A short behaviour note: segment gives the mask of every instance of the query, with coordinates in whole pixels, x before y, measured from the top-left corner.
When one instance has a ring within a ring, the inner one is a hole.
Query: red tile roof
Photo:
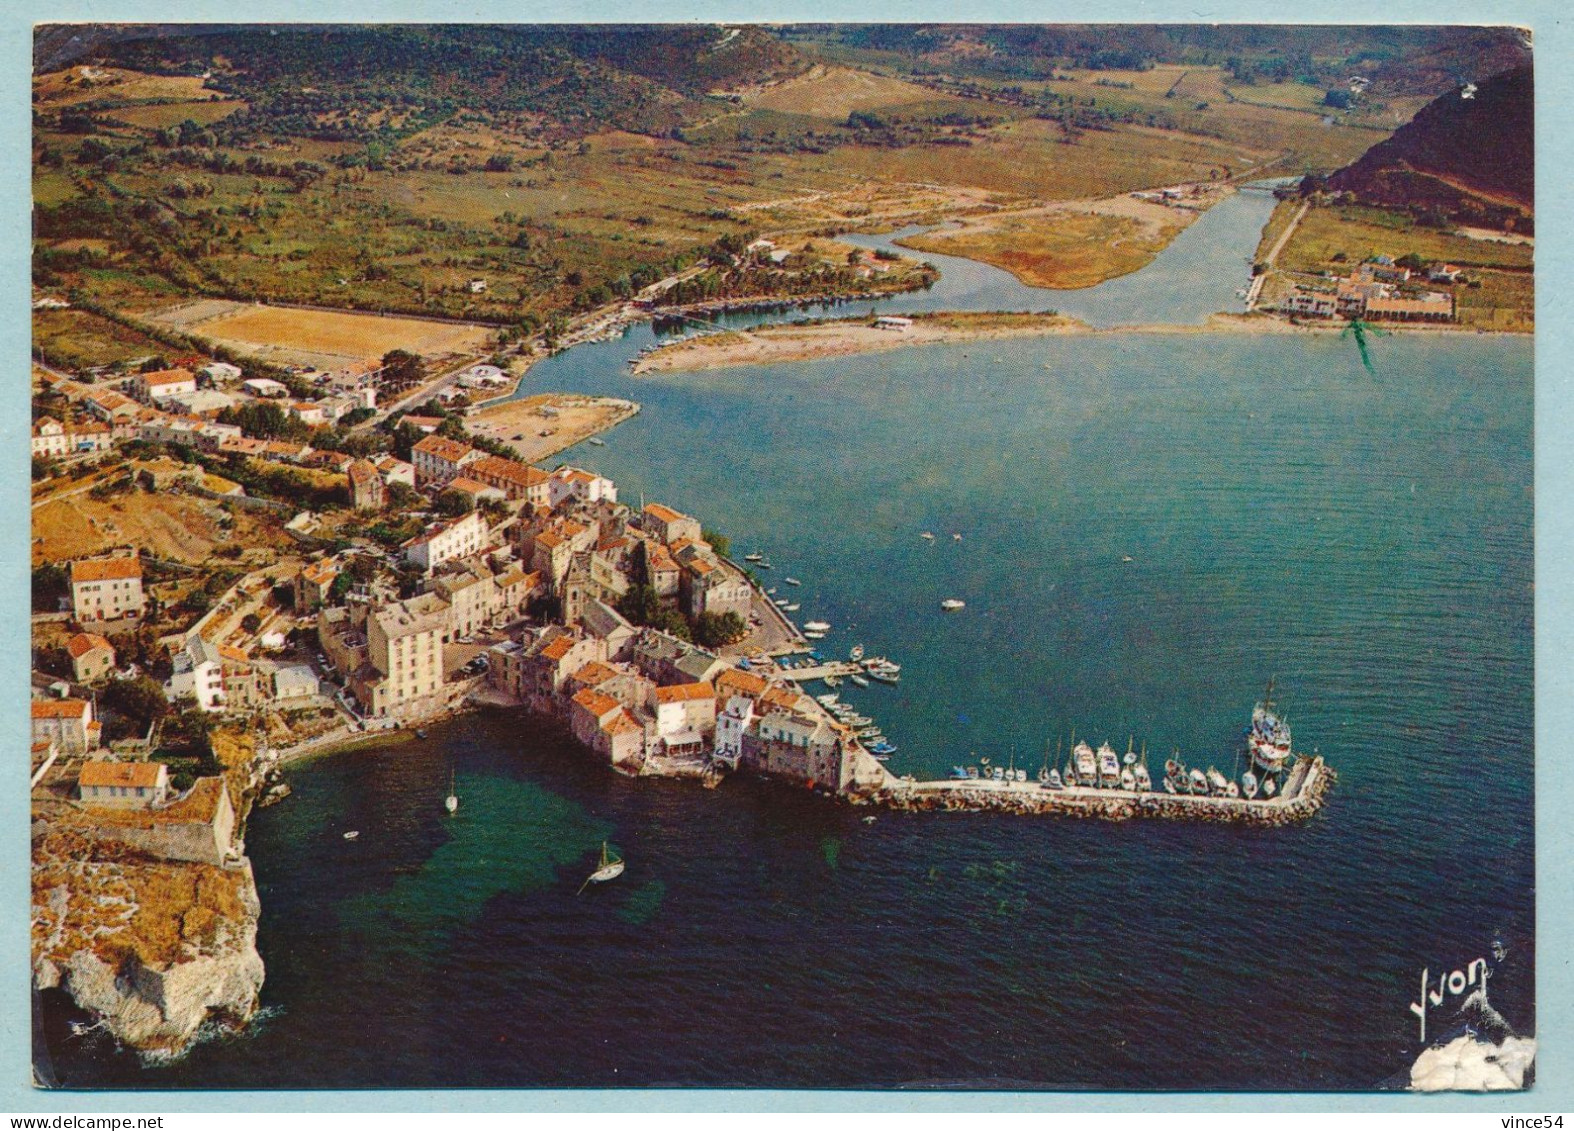
[[[120,763],[101,761],[88,761],[82,766],[79,776],[79,785],[86,787],[119,787],[152,788],[157,786],[160,775],[166,768],[163,763],[143,762]]]
[[[102,648],[112,650],[112,646],[106,638],[100,635],[91,633],[80,633],[73,636],[67,643],[67,650],[73,659],[79,658],[96,649]]]
[[[657,703],[668,703],[714,699],[716,693],[713,685],[706,682],[700,682],[655,688],[655,696]]]
[[[89,559],[72,562],[72,583],[111,580],[141,578],[142,570],[139,558],[134,556],[102,559]]]
[[[31,705],[31,717],[35,719],[56,718],[83,718],[89,710],[89,705],[86,701],[75,699],[50,700],[32,700]]]

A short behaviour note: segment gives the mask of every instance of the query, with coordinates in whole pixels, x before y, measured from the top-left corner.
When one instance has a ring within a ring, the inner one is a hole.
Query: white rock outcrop
[[[1411,1069],[1411,1089],[1419,1091],[1475,1091],[1522,1090],[1535,1061],[1536,1043],[1532,1038],[1507,1037],[1500,1046],[1465,1034],[1440,1047],[1428,1048],[1421,1053]]]

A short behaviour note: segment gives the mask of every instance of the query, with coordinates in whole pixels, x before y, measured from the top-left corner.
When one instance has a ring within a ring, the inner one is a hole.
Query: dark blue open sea
[[[1123,334],[969,343],[812,363],[629,379],[622,364],[650,330],[576,349],[532,370],[525,391],[566,388],[634,397],[645,411],[572,459],[614,476],[626,501],[664,500],[731,534],[735,555],[758,548],[802,584],[800,618],[832,621],[828,652],[858,643],[903,663],[900,686],[848,692],[899,747],[892,770],[932,776],[979,753],[1037,770],[1046,745],[1084,735],[1226,769],[1255,698],[1273,674],[1300,747],[1319,750],[1340,775],[1327,807],[1306,825],[1274,830],[1153,822],[1110,823],[972,814],[878,816],[769,783],[732,779],[719,788],[616,778],[529,716],[485,711],[433,730],[425,742],[329,757],[291,770],[292,798],[255,815],[246,841],[262,888],[266,1019],[247,1034],[204,1042],[178,1064],[153,1069],[51,1022],[56,1068],[68,1085],[182,1087],[644,1086],[670,1084],[819,1087],[954,1086],[1132,1089],[1364,1089],[1391,1079],[1417,1055],[1413,1001],[1421,969],[1455,969],[1502,939],[1510,955],[1492,999],[1521,1030],[1533,1030],[1532,349],[1529,339],[1417,334],[1374,341],[1375,378],[1337,335]],[[629,861],[622,880],[575,896],[605,838]],[[464,803],[456,819],[442,813],[452,764]],[[938,612],[949,595],[968,602],[963,614]]]

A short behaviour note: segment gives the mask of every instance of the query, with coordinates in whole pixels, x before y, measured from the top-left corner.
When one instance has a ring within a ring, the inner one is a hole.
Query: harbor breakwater
[[[1318,756],[1300,761],[1292,771],[1283,792],[1276,799],[1250,799],[1072,787],[1060,790],[1043,789],[1036,783],[1013,783],[975,780],[901,781],[868,795],[864,802],[899,811],[993,811],[1019,814],[1094,818],[1115,821],[1149,818],[1278,826],[1304,821],[1320,809],[1338,774]]]

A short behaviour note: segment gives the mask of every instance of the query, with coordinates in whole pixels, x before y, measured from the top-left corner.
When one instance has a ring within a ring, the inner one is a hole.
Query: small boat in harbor
[[[949,777],[954,780],[966,780],[968,776],[966,767],[958,765],[952,767]]]
[[[826,686],[834,688],[839,687],[842,681],[840,676],[832,674],[825,677],[823,682]]]
[[[920,533],[920,538],[930,541],[934,541],[936,537],[932,532],[926,531]]]
[[[1240,787],[1234,780],[1227,782],[1226,791],[1226,795],[1232,799],[1240,797]]]
[[[881,683],[891,685],[898,683],[900,677],[896,674],[883,669],[868,671],[868,678]]]
[[[607,882],[616,878],[622,874],[625,866],[623,860],[614,854],[609,853],[607,842],[603,841],[599,865],[586,879],[576,894],[582,893],[587,885]]]
[[[1262,781],[1262,792],[1266,798],[1272,798],[1275,794],[1277,790],[1277,785],[1275,779],[1270,776],[1265,776]]]
[[[758,552],[753,552],[745,555],[745,560],[752,563],[757,563],[763,560],[764,555]]]
[[[1135,774],[1132,768],[1128,766],[1122,768],[1120,775],[1120,784],[1122,789],[1128,792],[1136,792],[1136,779]]]
[[[962,534],[958,533],[953,533],[952,537],[953,541],[959,542],[963,540]]]
[[[456,781],[453,769],[451,767],[451,776],[450,789],[449,793],[445,799],[444,805],[447,812],[451,815],[457,812],[460,803],[456,790]]]
[[[1110,745],[1106,742],[1101,745],[1097,753],[1098,783],[1102,788],[1112,788],[1118,784],[1120,779],[1120,769],[1118,756]]]
[[[598,437],[590,437],[587,441],[590,445],[597,446],[606,446],[606,442]]]
[[[348,840],[353,840],[359,837],[359,832],[355,830],[344,832],[343,839]]]
[[[801,586],[802,582],[798,579],[789,576],[784,578],[784,582],[789,585],[796,586]]]
[[[1076,782],[1080,785],[1089,785],[1096,784],[1098,777],[1098,768],[1097,759],[1092,748],[1085,741],[1075,744],[1073,751],[1073,758],[1075,765]]]
[[[826,632],[832,627],[828,622],[813,620],[805,623],[804,628],[809,631]]]
[[[801,607],[799,603],[791,603],[784,606],[783,605],[784,611],[791,612],[799,611]]]
[[[828,707],[837,703],[839,699],[839,695],[835,693],[829,693],[816,696],[816,701],[822,705]]]
[[[1262,701],[1256,704],[1246,735],[1246,754],[1252,763],[1271,775],[1283,769],[1291,755],[1291,734],[1289,726],[1275,711],[1272,699],[1274,680],[1270,678]]]
[[[980,775],[979,766],[973,765],[966,767],[967,777],[971,780],[975,780],[979,778]]]
[[[959,599],[951,598],[941,600],[940,605],[941,609],[945,611],[958,611],[965,608],[965,602]]]
[[[1051,769],[1042,784],[1043,787],[1051,790],[1061,790],[1065,787],[1059,771],[1055,769]]]
[[[802,634],[806,639],[813,640],[823,640],[826,634],[823,632],[807,631]]]
[[[1190,769],[1188,781],[1190,786],[1190,790],[1193,794],[1204,795],[1208,793],[1209,787],[1207,778],[1203,771],[1198,769]]]
[[[1133,773],[1137,790],[1141,792],[1148,792],[1152,790],[1152,781],[1149,771],[1145,762],[1139,762],[1133,769]]]
[[[1256,799],[1259,789],[1258,777],[1249,769],[1242,776],[1241,783],[1244,796],[1249,800]]]
[[[771,596],[774,597],[778,591],[777,587],[770,587],[765,590],[767,596]]]
[[[856,644],[849,650],[849,657],[851,661],[855,663],[859,662],[863,659],[865,652],[864,647],[860,644]],[[807,627],[816,627],[812,624]]]
[[[855,686],[867,688],[869,685],[869,680],[865,676],[855,673],[848,676],[848,678]]]
[[[1210,766],[1206,774],[1206,780],[1209,791],[1216,795],[1224,795],[1227,791],[1228,781],[1220,771]]]
[[[769,561],[762,558],[755,563],[760,569],[773,569],[774,567]]]

